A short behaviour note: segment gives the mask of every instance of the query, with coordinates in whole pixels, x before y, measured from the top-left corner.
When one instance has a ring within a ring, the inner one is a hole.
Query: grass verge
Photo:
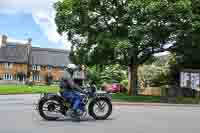
[[[58,92],[59,88],[56,86],[34,86],[18,85],[0,85],[0,94],[30,94],[39,93],[50,92],[55,93],[53,92]]]
[[[162,98],[158,96],[129,96],[126,94],[113,94],[112,97],[113,101],[129,102],[157,102],[157,103],[161,101],[160,99]]]
[[[0,85],[0,95],[3,94],[33,94],[49,92],[56,93],[59,91],[59,87],[57,86],[36,86],[18,85]],[[113,101],[120,102],[138,102],[155,103],[160,103],[162,98],[163,97],[157,96],[129,96],[126,94],[112,94],[112,97]],[[184,104],[198,104],[200,103],[200,99],[199,97],[195,98],[181,97],[176,97],[178,98],[173,98],[172,102],[170,99],[168,102],[167,101],[164,103],[169,103]]]

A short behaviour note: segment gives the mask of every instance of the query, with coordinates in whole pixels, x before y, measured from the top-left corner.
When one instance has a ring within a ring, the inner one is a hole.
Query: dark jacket
[[[80,87],[76,84],[75,83],[72,78],[69,72],[65,71],[64,74],[64,75],[60,83],[60,86],[61,92],[65,90],[68,91],[75,90],[73,91],[78,91],[82,93],[84,93],[84,91],[80,89]]]

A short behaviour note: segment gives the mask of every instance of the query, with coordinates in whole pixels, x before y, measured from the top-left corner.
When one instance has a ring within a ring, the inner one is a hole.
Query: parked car
[[[110,84],[105,84],[102,86],[102,90],[106,91],[107,92],[112,93],[125,92],[127,91],[126,86],[125,88],[122,84],[118,83],[112,83]]]

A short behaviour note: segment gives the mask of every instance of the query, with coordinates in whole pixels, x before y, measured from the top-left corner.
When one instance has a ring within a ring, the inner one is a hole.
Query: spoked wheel
[[[111,115],[112,111],[112,105],[110,101],[106,99],[97,99],[99,100],[92,101],[89,106],[89,113],[94,119],[99,120],[104,120],[106,119]]]
[[[38,106],[39,113],[43,119],[44,118],[46,120],[55,120],[59,119],[62,115],[62,112],[61,114],[63,106],[62,103],[55,99],[42,99],[39,103],[39,108]]]

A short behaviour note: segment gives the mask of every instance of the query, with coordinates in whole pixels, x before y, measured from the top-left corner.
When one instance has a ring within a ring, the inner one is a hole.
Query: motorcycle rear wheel
[[[58,103],[53,103],[53,102],[48,105],[47,110],[51,112],[52,110],[52,113],[54,109],[55,111],[54,107],[55,109],[55,106],[60,106],[60,110],[57,110],[60,112],[60,116],[62,114],[61,111],[62,113],[61,109],[63,108],[63,104],[58,100],[55,98],[45,99],[47,98],[42,98],[39,103],[38,108],[39,113],[42,118],[49,121],[53,121],[58,119],[61,117],[55,116],[50,116],[46,115],[43,109],[45,104],[50,101],[54,101]],[[55,104],[57,105],[54,105]]]

